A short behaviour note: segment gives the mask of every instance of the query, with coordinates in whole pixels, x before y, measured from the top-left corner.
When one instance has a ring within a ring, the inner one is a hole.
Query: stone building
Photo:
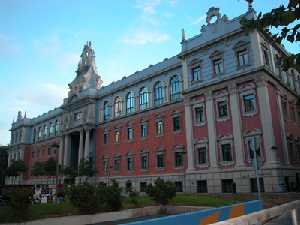
[[[256,191],[255,172],[252,165],[252,151],[257,151],[260,168],[260,181],[264,191],[270,192],[287,190],[299,182],[300,156],[300,108],[299,104],[300,84],[300,73],[293,68],[286,72],[281,69],[281,58],[289,54],[282,46],[271,41],[270,37],[255,30],[246,32],[239,23],[242,17],[249,19],[257,17],[251,6],[246,13],[236,18],[230,19],[220,13],[219,9],[212,7],[207,13],[206,25],[202,27],[199,35],[187,39],[182,31],[181,52],[160,62],[104,87],[95,65],[95,54],[89,41],[84,47],[74,81],[70,82],[68,96],[59,107],[35,118],[29,119],[19,113],[17,121],[12,124],[9,160],[23,159],[30,169],[35,162],[44,161],[51,157],[56,158],[61,166],[77,168],[82,159],[91,159],[97,169],[96,182],[106,182],[111,179],[117,180],[121,186],[132,185],[136,190],[143,191],[147,183],[153,182],[157,177],[176,182],[177,190],[189,192],[232,192],[235,185],[237,192]],[[55,184],[55,178],[35,177],[30,175],[30,170],[19,179],[18,183],[39,184],[44,183]],[[11,183],[9,176],[6,181]]]

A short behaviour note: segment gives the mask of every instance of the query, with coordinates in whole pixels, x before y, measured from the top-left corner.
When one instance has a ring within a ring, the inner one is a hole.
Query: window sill
[[[172,132],[174,133],[172,134],[177,134],[181,133],[181,130],[177,130]]]
[[[201,169],[210,167],[209,166],[209,164],[208,163],[205,163],[201,164],[196,164],[196,168]]]
[[[230,119],[230,117],[228,116],[226,117],[218,117],[216,121],[219,122],[224,122]]]
[[[155,136],[158,138],[162,138],[164,135],[164,134],[160,134]]]
[[[194,123],[194,126],[197,127],[202,127],[206,125],[206,122],[201,122],[203,123]]]
[[[243,112],[243,116],[246,117],[252,117],[256,115],[257,114],[256,110],[255,112],[251,112],[247,113]]]
[[[220,164],[222,166],[230,166],[234,165],[235,161],[221,161]]]

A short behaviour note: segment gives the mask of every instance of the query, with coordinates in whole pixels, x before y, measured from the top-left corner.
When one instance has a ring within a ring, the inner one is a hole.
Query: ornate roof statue
[[[22,112],[20,111],[18,111],[17,121],[21,121],[23,119],[22,114]]]
[[[95,53],[91,46],[91,42],[89,40],[84,46],[81,56],[80,55],[81,58],[78,64],[78,67],[76,71],[77,76],[75,78],[69,85],[70,90],[69,93],[69,97],[73,97],[78,95],[78,93],[87,89],[98,89],[101,87],[102,81],[99,75],[98,74],[95,61]]]

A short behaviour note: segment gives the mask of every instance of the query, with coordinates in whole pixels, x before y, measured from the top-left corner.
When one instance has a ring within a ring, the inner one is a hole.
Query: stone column
[[[277,154],[276,150],[272,148],[275,146],[275,140],[273,128],[272,123],[272,117],[269,99],[269,93],[267,87],[267,85],[265,81],[258,81],[257,84],[257,91],[260,110],[260,118],[262,126],[264,147],[266,154],[266,161],[268,165],[273,164],[277,164],[278,162],[276,152]]]
[[[234,144],[234,148],[236,156],[236,167],[240,167],[244,166],[243,147],[242,130],[242,126],[240,109],[239,98],[239,94],[236,85],[234,84],[235,85],[230,88],[230,107],[231,111],[233,128]]]
[[[83,138],[84,132],[83,134],[83,129],[81,129],[80,132],[80,138],[79,145],[78,160],[78,168],[80,164],[80,163],[83,158]]]
[[[188,71],[188,67],[186,58],[185,58],[181,60],[182,64],[182,73],[183,85],[183,89],[184,91],[188,89],[188,85],[189,79],[188,74],[189,76]]]
[[[69,136],[67,133],[64,138],[64,167],[68,167],[70,164],[70,156],[69,141]]]
[[[90,143],[89,144],[90,140],[90,130],[88,129],[87,128],[86,133],[85,146],[84,155],[84,159],[87,160],[89,159]]]
[[[206,109],[207,121],[208,133],[209,143],[209,147],[208,152],[209,150],[210,166],[212,168],[216,168],[217,166],[217,148],[216,144],[217,142],[215,124],[215,120],[214,103],[213,99],[212,92],[209,92],[206,96]]]
[[[58,164],[61,165],[63,164],[63,157],[64,143],[64,138],[63,135],[60,139],[59,149],[57,155],[58,153]]]
[[[188,164],[187,173],[188,171],[192,171],[195,169],[194,166],[194,156],[193,137],[193,130],[192,113],[191,106],[189,100],[185,102],[185,125],[186,131],[187,149],[187,156]]]
[[[281,130],[281,134],[282,144],[285,160],[285,162],[288,166],[290,163],[289,154],[288,150],[287,139],[285,128],[285,124],[283,115],[282,104],[280,93],[277,93],[277,101],[279,112],[279,121]]]

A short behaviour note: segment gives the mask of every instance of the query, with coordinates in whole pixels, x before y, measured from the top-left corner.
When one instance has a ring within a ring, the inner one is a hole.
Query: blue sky
[[[96,53],[96,59],[98,70],[105,85],[144,68],[150,64],[154,64],[165,58],[177,54],[180,50],[181,29],[185,28],[187,38],[199,34],[201,26],[205,23],[206,11],[212,6],[220,7],[222,14],[226,14],[230,18],[238,16],[247,10],[247,3],[243,0],[117,0],[113,1],[95,0],[42,0],[3,0],[0,4],[0,119],[0,144],[9,144],[9,130],[12,120],[16,118],[18,110],[26,111],[28,117],[34,117],[62,104],[62,100],[67,94],[68,88],[67,84],[75,77],[76,68],[82,48],[86,41],[90,40]],[[266,12],[282,3],[286,4],[287,0],[256,0],[253,7],[258,11]],[[287,46],[290,51],[299,51],[299,45]]]

